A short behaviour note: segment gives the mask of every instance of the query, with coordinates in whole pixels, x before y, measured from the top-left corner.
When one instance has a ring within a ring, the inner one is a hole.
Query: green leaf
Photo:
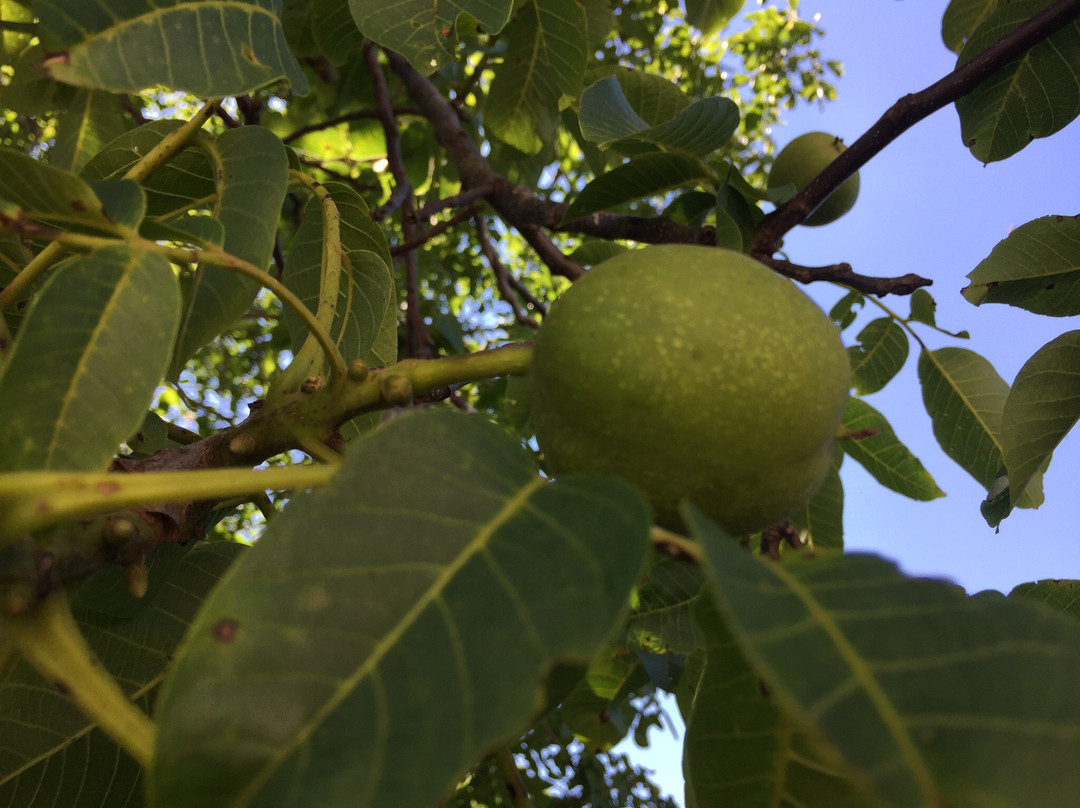
[[[712,36],[721,30],[737,15],[744,5],[745,0],[685,0],[687,22],[698,29],[706,36]]]
[[[911,309],[910,320],[923,323],[932,327],[936,327],[936,310],[937,306],[936,302],[930,293],[924,289],[920,288],[915,290],[910,297],[910,305]]]
[[[383,0],[349,0],[348,5],[354,21],[365,37],[406,57],[415,68],[426,75],[435,71],[453,57],[451,33],[455,30],[459,15],[470,15],[485,33],[498,34],[510,20],[514,5],[513,0],[454,0],[450,2],[437,2],[433,0],[394,0],[389,4]]]
[[[843,296],[829,311],[829,317],[838,327],[842,331],[851,325],[857,318],[859,312],[866,304],[865,298],[861,293],[850,291]]]
[[[6,287],[31,260],[31,255],[17,233],[9,230],[0,230],[0,288]],[[1,315],[11,334],[15,335],[25,318],[24,311],[28,306],[33,296],[32,288],[14,300],[11,307]],[[0,359],[10,345],[0,345]]]
[[[620,742],[630,730],[637,713],[629,703],[630,695],[643,689],[651,689],[649,678],[636,653],[615,645],[609,644],[602,647],[590,663],[584,676],[564,699],[559,709],[559,715],[577,738],[593,750],[606,751]]]
[[[360,51],[363,44],[363,37],[352,18],[348,4],[339,0],[312,0],[310,4],[311,12],[311,31],[317,54],[322,56],[337,64],[343,64]]]
[[[906,361],[909,351],[909,344],[906,332],[891,316],[872,320],[858,335],[859,346],[848,347],[855,389],[861,396],[879,391],[901,370]]]
[[[134,180],[91,180],[87,182],[101,201],[104,212],[109,219],[133,230],[137,230],[146,213],[146,197],[141,185]]]
[[[933,351],[922,351],[918,364],[918,375],[921,384],[924,404],[931,419],[935,436],[945,453],[988,490],[997,477],[1003,463],[1000,438],[1002,411],[1009,387],[985,358],[967,349],[947,347]]]
[[[1009,598],[1020,598],[1039,602],[1045,607],[1080,621],[1080,581],[1074,580],[1043,580],[1041,581],[1021,584],[1015,587],[1009,594]]]
[[[190,147],[185,149],[141,183],[146,195],[148,216],[167,218],[213,202],[215,195],[214,169],[206,152],[198,148]],[[181,120],[160,120],[151,122],[128,132],[112,141],[89,161],[81,174],[87,180],[119,179],[169,133],[183,125]]]
[[[812,549],[821,550],[825,549],[842,550],[844,546],[843,520],[844,490],[839,472],[844,453],[838,448],[830,471],[821,486],[804,508],[789,516],[790,521],[799,528],[801,537]]]
[[[17,808],[53,805],[84,807],[142,805],[142,787],[140,766],[94,726],[68,699],[24,662],[19,662],[0,682],[0,803]],[[170,543],[160,546],[148,560],[149,586],[146,596],[137,600],[123,588],[119,567],[106,569],[81,584],[71,608],[93,651],[129,694],[146,707],[188,625],[209,590],[246,546],[238,543],[218,542],[184,547]]]
[[[104,470],[122,442],[139,426],[166,366],[179,315],[179,286],[171,265],[159,255],[122,245],[105,247],[63,265],[45,285],[19,334],[0,382],[0,470]]]
[[[919,501],[928,501],[945,495],[921,463],[898,438],[883,415],[860,398],[851,398],[844,413],[843,426],[847,429],[855,431],[873,429],[878,431],[878,435],[857,439],[845,439],[840,441],[843,451],[863,466],[879,483],[896,492]]]
[[[1007,469],[1011,501],[1014,505],[1031,480],[1048,462],[1053,451],[1080,418],[1080,331],[1070,331],[1056,338],[1038,350],[1021,368],[1004,403],[1002,414],[1001,438],[1005,465]]]
[[[1073,21],[1032,47],[1019,58],[1001,68],[955,103],[960,119],[962,140],[976,158],[985,163],[1003,159],[1021,150],[1033,139],[1048,136],[1060,130],[1080,113],[1080,22]],[[958,65],[964,64],[1049,4],[1050,0],[1012,0],[1004,3],[996,3],[993,9],[971,33],[958,58]]]
[[[963,296],[977,306],[983,303],[1005,303],[1040,314],[1055,316],[1069,316],[1080,314],[1080,217],[1046,216],[1029,222],[1017,228],[995,246],[991,253],[967,276],[971,283],[963,289]]]
[[[80,90],[75,92],[73,100],[59,116],[56,140],[49,152],[50,165],[78,173],[89,159],[99,152],[103,146],[125,132],[130,125],[116,95],[95,90]]]
[[[218,190],[217,217],[224,229],[224,250],[265,270],[269,266],[288,181],[287,157],[281,141],[267,128],[252,126],[225,131],[217,141],[221,170],[221,184]],[[175,378],[191,356],[200,348],[215,338],[247,311],[259,288],[259,283],[226,268],[205,264],[199,266],[186,300],[184,312],[169,373],[170,378]]]
[[[852,778],[877,805],[918,808],[931,805],[1072,807],[1080,790],[1080,769],[1072,764],[1080,757],[1080,624],[994,592],[968,598],[959,587],[940,581],[904,578],[892,563],[870,555],[848,555],[781,564],[766,562],[747,552],[696,511],[687,509],[694,533],[705,546],[720,611],[745,655],[786,713],[833,748],[824,759]]]
[[[634,200],[660,194],[693,183],[701,182],[707,178],[705,168],[699,160],[676,154],[653,153],[640,156],[601,175],[585,186],[566,212],[564,220],[569,221],[599,211],[616,207]]]
[[[506,58],[495,70],[484,111],[485,130],[525,154],[536,154],[553,141],[559,122],[559,100],[564,95],[574,99],[579,95],[587,57],[587,35],[585,10],[578,0],[533,0],[524,6],[502,34],[507,46]]]
[[[694,616],[706,641],[707,662],[687,720],[683,762],[688,806],[737,806],[741,808],[773,808],[777,806],[827,806],[831,808],[853,808],[870,804],[834,767],[823,761],[812,737],[798,726],[795,717],[787,714],[752,667],[717,611],[711,595],[700,600]]]
[[[280,0],[173,0],[167,3],[137,0],[107,7],[78,0],[40,0],[34,4],[43,30],[43,37],[52,55],[44,64],[54,79],[73,85],[117,93],[133,93],[159,84],[200,97],[239,96],[285,78],[295,93],[304,94],[309,87],[305,75],[288,48],[278,15]]]
[[[942,38],[946,46],[952,51],[958,54],[962,51],[964,44],[974,31],[991,13],[996,7],[998,0],[951,0],[945,11],[942,22]]]
[[[639,115],[625,95],[622,85],[616,75],[610,75],[587,88],[582,95],[579,115],[583,135],[603,148],[626,141],[647,143],[662,150],[682,153],[695,157],[704,156],[726,145],[737,128],[739,119],[737,106],[728,99],[717,96],[693,102],[674,117],[657,125],[651,125]]]
[[[684,654],[689,653],[701,645],[701,637],[692,618],[693,607],[702,594],[702,573],[698,566],[685,560],[658,553],[654,555],[653,562],[632,598],[632,609],[627,619],[621,643],[631,650],[663,654],[671,653]]]
[[[158,703],[159,739],[149,790],[152,804],[171,806],[281,805],[357,806],[434,804],[486,750],[521,733],[543,693],[542,677],[556,661],[591,659],[623,609],[648,551],[648,506],[632,488],[611,478],[579,477],[548,484],[537,476],[533,460],[515,439],[483,418],[430,409],[395,418],[352,447],[330,487],[293,500],[204,607]]]
[[[388,316],[394,327],[394,351],[396,355],[396,310],[394,306],[394,280],[389,249],[383,232],[371,219],[366,204],[354,190],[342,183],[333,182],[325,185],[338,208],[341,219],[342,272],[334,322],[331,332],[347,361],[358,357],[370,363],[373,346]],[[312,311],[318,310],[323,246],[323,219],[320,202],[313,197],[304,207],[304,220],[295,236],[287,258],[284,281]],[[287,309],[284,315],[289,329],[293,352],[299,351],[307,336],[307,328],[293,310]],[[390,364],[381,361],[374,364]]]
[[[50,166],[12,149],[0,148],[0,200],[16,205],[25,217],[61,228],[75,227],[118,234],[119,230],[104,212],[101,202],[89,185],[70,172]]]

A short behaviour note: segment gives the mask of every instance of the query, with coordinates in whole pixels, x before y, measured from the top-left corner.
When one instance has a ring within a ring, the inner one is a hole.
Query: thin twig
[[[905,295],[911,294],[915,289],[931,285],[931,280],[912,273],[898,277],[881,277],[865,276],[854,272],[849,264],[845,263],[819,267],[809,267],[795,264],[788,261],[758,254],[755,258],[778,272],[803,284],[807,284],[817,281],[829,281],[845,285],[857,291],[878,296],[890,294]]]
[[[483,209],[482,203],[477,203],[457,213],[449,219],[436,224],[426,231],[414,237],[411,241],[398,244],[391,247],[390,252],[392,256],[400,256],[425,244],[450,228],[473,217]],[[413,214],[419,219],[419,211]]]
[[[481,185],[442,199],[435,200],[416,210],[417,219],[427,218],[447,208],[465,206],[484,198],[493,192],[495,185]]]
[[[401,147],[400,132],[390,99],[389,90],[373,42],[365,45],[363,53],[372,82],[375,104],[384,132],[387,148],[387,161],[395,182],[395,187],[388,201],[372,212],[371,219],[378,221],[400,208],[403,240],[407,244],[415,239],[416,219],[412,196],[413,190],[407,172]],[[432,341],[428,334],[420,311],[418,286],[419,264],[415,249],[403,254],[406,284],[406,322],[407,356],[414,358],[429,357]]]
[[[498,290],[505,301],[511,308],[516,322],[534,329],[538,329],[539,325],[535,320],[527,315],[522,309],[510,281],[511,274],[503,263],[495,250],[487,224],[483,216],[477,215],[474,219],[474,224],[480,243],[481,249],[495,277]]]

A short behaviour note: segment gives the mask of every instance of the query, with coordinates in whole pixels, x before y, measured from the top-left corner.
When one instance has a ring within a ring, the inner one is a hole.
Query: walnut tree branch
[[[756,258],[774,253],[782,236],[803,220],[834,190],[903,132],[926,117],[969,93],[995,72],[1080,16],[1080,0],[1059,0],[1032,17],[970,60],[924,90],[901,98],[872,126],[787,203],[765,217],[757,227],[753,252]]]

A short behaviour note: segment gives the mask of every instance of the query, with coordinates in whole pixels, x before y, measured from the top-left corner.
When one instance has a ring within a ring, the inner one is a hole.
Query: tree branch
[[[834,190],[907,129],[936,111],[966,95],[999,69],[1080,16],[1080,0],[1058,0],[948,75],[920,92],[904,96],[885,112],[877,122],[825,168],[822,172],[787,203],[765,217],[756,230],[753,254],[758,260],[775,252],[782,236],[803,220]]]
[[[817,281],[829,281],[842,284],[863,293],[881,296],[889,294],[906,295],[911,294],[915,289],[931,285],[932,281],[912,273],[898,277],[879,277],[865,276],[854,272],[849,264],[845,263],[821,267],[811,267],[803,266],[769,256],[758,254],[754,258],[778,272],[803,284],[807,284]]]
[[[493,245],[487,224],[483,216],[478,215],[474,217],[474,223],[483,253],[494,275],[501,296],[511,307],[515,320],[519,323],[538,330],[539,325],[535,320],[527,315],[522,309],[510,281],[511,274],[502,262]]]

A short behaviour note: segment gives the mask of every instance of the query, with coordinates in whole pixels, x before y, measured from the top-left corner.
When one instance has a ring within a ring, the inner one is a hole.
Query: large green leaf
[[[564,219],[568,221],[599,211],[609,209],[637,199],[663,193],[693,183],[701,182],[707,178],[707,171],[700,160],[678,154],[655,153],[642,155],[601,175],[585,186],[566,212]]]
[[[989,488],[996,478],[1003,462],[1000,439],[1002,409],[1010,388],[986,359],[970,350],[952,347],[921,352],[918,364],[918,374],[922,387],[924,404],[931,418],[935,436],[946,454],[985,487]]]
[[[1011,503],[1015,504],[1026,489],[1028,483],[1048,462],[1053,451],[1080,418],[1080,331],[1070,331],[1056,338],[1038,350],[1021,368],[1003,405],[1001,438],[1005,465],[1008,471]]]
[[[1053,316],[1069,316],[1080,314],[1080,216],[1047,216],[1029,222],[1013,230],[968,276],[970,283],[963,291],[964,297],[976,305],[984,303],[1005,303],[1037,313]]]
[[[130,121],[120,104],[120,100],[116,95],[96,90],[84,90],[80,89],[60,116],[55,143],[48,153],[51,166],[79,172],[89,159],[99,152],[104,145],[121,135],[130,127]]]
[[[390,254],[383,231],[371,220],[368,207],[353,189],[342,183],[327,183],[326,187],[338,209],[341,221],[342,272],[333,326],[330,331],[346,360],[357,358],[379,365],[390,364],[385,361],[372,362],[372,350],[388,316],[394,326],[396,351],[396,309],[391,305],[394,298],[394,281]],[[284,281],[312,311],[316,311],[319,303],[323,249],[323,216],[319,200],[313,197],[304,207],[304,220],[294,238],[287,258]],[[292,309],[285,312],[294,353],[299,351],[307,336],[307,328]]]
[[[1080,625],[1031,604],[989,592],[970,598],[959,588],[942,581],[904,578],[892,563],[864,554],[777,564],[755,558],[696,511],[687,514],[706,551],[720,611],[745,655],[784,710],[833,748],[824,758],[838,767],[880,805],[901,808],[950,805],[968,806],[1072,808],[1080,787],[1080,679]]]
[[[278,15],[280,0],[130,0],[121,4],[88,3],[83,0],[38,0],[35,4],[47,46],[53,55],[45,64],[56,80],[82,87],[118,92],[136,92],[158,85],[204,97],[240,95],[286,78],[296,93],[307,93],[307,78],[288,48]]]
[[[648,551],[648,506],[636,492],[616,480],[583,476],[549,484],[537,476],[532,458],[513,437],[481,418],[432,409],[396,418],[353,446],[330,487],[294,500],[211,598],[193,630],[158,703],[159,742],[150,780],[151,803],[163,807],[432,805],[447,791],[464,769],[491,747],[522,732],[540,701],[543,675],[557,660],[590,660],[623,609]]]
[[[553,141],[559,121],[559,100],[564,95],[575,99],[580,92],[587,56],[587,35],[585,10],[577,0],[533,0],[525,5],[506,29],[503,36],[507,46],[506,59],[495,69],[483,116],[485,127],[490,134],[526,154],[536,154]]]
[[[188,147],[142,182],[147,201],[147,215],[162,218],[172,217],[193,209],[213,204],[215,197],[214,168],[207,153],[200,148]],[[88,180],[119,179],[169,133],[180,127],[185,122],[178,120],[161,120],[148,123],[124,134],[109,143],[87,163],[81,175]]]
[[[871,805],[834,767],[823,761],[814,741],[781,706],[753,668],[717,612],[711,594],[700,601],[694,616],[706,640],[707,662],[688,716],[683,761],[688,808],[706,808],[710,806],[737,806],[741,808],[794,808],[798,806],[840,808]]]
[[[739,116],[737,106],[728,99],[717,96],[693,102],[670,119],[653,125],[639,113],[626,94],[619,76],[609,75],[587,88],[582,95],[579,114],[582,134],[602,148],[625,142],[643,142],[659,150],[677,152],[697,157],[704,156],[726,145],[738,126]],[[664,94],[656,93],[657,98],[664,98]]]
[[[857,439],[845,439],[840,442],[844,452],[862,465],[878,482],[894,491],[919,501],[928,501],[945,495],[921,463],[898,438],[889,423],[881,413],[861,399],[852,398],[848,403],[843,420],[843,426],[851,431],[876,430],[877,434]]]
[[[903,328],[891,316],[872,320],[857,336],[859,345],[847,348],[851,360],[854,386],[859,394],[864,395],[879,391],[902,369],[909,352],[909,341]]]
[[[162,256],[123,245],[106,247],[71,261],[56,271],[41,292],[17,337],[9,363],[0,379],[0,470],[104,470],[119,446],[139,426],[167,364],[179,316],[179,286],[171,266]]]
[[[351,57],[359,53],[363,44],[363,38],[352,18],[348,3],[341,0],[311,0],[311,31],[318,55],[326,58],[337,64],[343,64]]]
[[[287,158],[281,140],[266,128],[251,126],[225,131],[217,141],[221,170],[221,183],[218,189],[217,217],[224,229],[224,250],[265,270],[269,266],[288,182]],[[259,283],[226,268],[205,264],[198,267],[192,286],[187,292],[184,312],[169,375],[175,377],[194,353],[217,336],[247,311],[259,288]]]
[[[1045,607],[1080,621],[1080,580],[1043,580],[1041,581],[1021,584],[1015,587],[1009,594],[1009,598],[1024,598],[1041,603]]]
[[[965,43],[972,33],[978,26],[994,9],[999,0],[951,0],[943,15],[942,24],[942,38],[946,46],[952,51],[959,54],[962,50]]]
[[[18,662],[0,683],[0,803],[11,808],[35,808],[48,805],[82,807],[142,806],[141,768],[89,722],[74,705],[27,664]],[[82,584],[71,606],[92,650],[130,695],[146,707],[188,625],[208,592],[246,545],[220,542],[186,547],[164,544],[148,560],[149,588],[144,598],[138,600],[124,590],[119,568],[108,568]]]
[[[0,148],[0,201],[15,205],[25,217],[63,228],[71,227],[96,230],[110,233],[119,232],[115,224],[106,214],[99,199],[89,185],[71,172],[50,166],[12,149]]]
[[[955,103],[960,119],[962,141],[980,161],[989,162],[1003,159],[1021,150],[1033,139],[1048,136],[1060,130],[1080,114],[1080,22],[1074,21],[1031,48],[1024,55],[1001,68]],[[1051,0],[1012,0],[997,3],[971,33],[958,58],[958,65],[962,65],[989,47],[1030,17],[1050,4]]]
[[[498,34],[510,20],[514,5],[513,0],[453,0],[446,2],[434,0],[348,0],[348,5],[357,26],[364,36],[385,47],[404,55],[416,69],[430,74],[452,57],[453,34],[459,15],[470,15],[478,26],[488,34]]]

